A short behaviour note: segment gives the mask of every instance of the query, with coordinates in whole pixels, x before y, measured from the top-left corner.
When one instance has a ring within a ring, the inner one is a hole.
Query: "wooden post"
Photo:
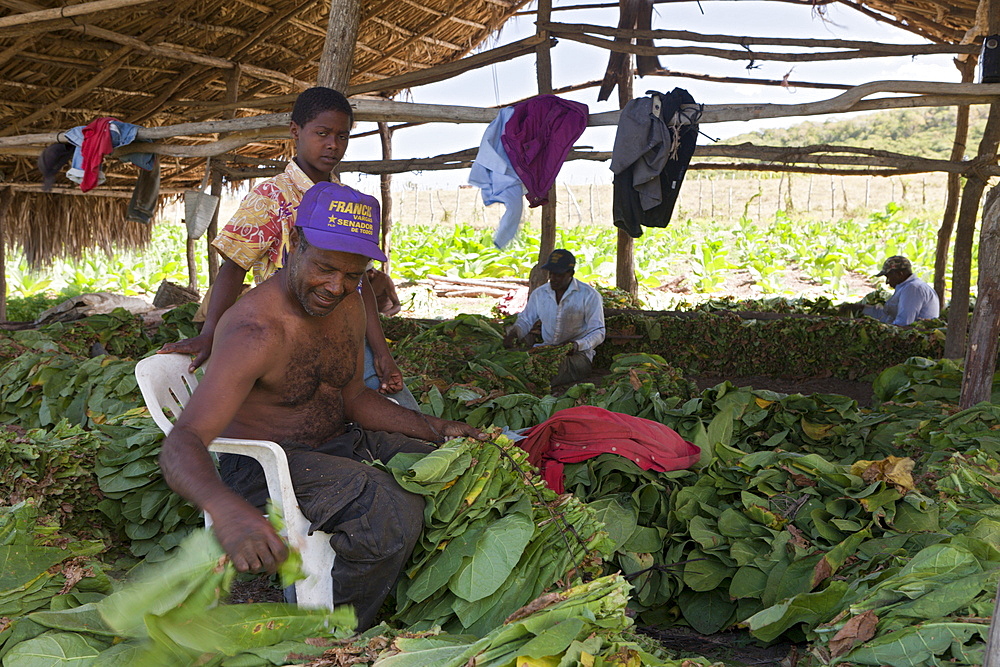
[[[352,71],[354,54],[361,14],[361,0],[331,0],[326,35],[317,77],[317,84],[343,91],[347,89]]]
[[[961,175],[956,173],[948,173],[946,193],[947,193],[946,206],[938,233],[935,262],[933,286],[941,305],[945,304],[945,286],[951,238],[959,205],[961,185]],[[954,162],[962,160],[965,156],[969,125],[969,105],[958,105],[956,109],[956,129],[950,159]],[[964,61],[954,61],[961,73],[963,83],[971,83],[977,60],[971,56]]]
[[[208,249],[208,268],[210,285],[215,283],[219,268],[219,254],[215,247],[211,243],[216,237],[218,233],[218,226],[219,212],[221,208],[222,180],[222,175],[221,171],[213,169],[211,172],[211,186],[210,190],[211,194],[220,198],[220,205],[216,207],[214,214],[208,228],[206,236]]]
[[[7,322],[6,309],[7,288],[6,273],[6,259],[5,230],[7,223],[7,218],[13,194],[10,188],[4,188],[0,195],[0,322]]]
[[[966,355],[960,399],[960,408],[965,409],[983,401],[990,400],[1000,338],[1000,187],[993,187],[985,198],[979,248],[979,260],[978,297],[970,329],[968,349]]]
[[[965,356],[966,347],[971,275],[971,254],[980,199],[986,186],[988,177],[978,169],[968,173],[959,208],[955,233],[954,257],[952,271],[952,297],[950,303],[944,353],[946,358],[961,358]],[[984,133],[979,145],[976,160],[985,166],[994,163],[1000,141],[1000,103],[992,102]],[[980,0],[987,5],[988,19],[988,34],[1000,33],[1000,0]]]
[[[548,203],[542,205],[541,216],[541,229],[538,261],[531,271],[529,278],[529,292],[545,283],[547,278],[546,272],[540,269],[555,248],[557,193],[556,185],[554,182],[548,194]],[[544,39],[536,47],[536,63],[538,94],[551,94],[553,90],[550,44],[547,31],[538,30],[537,34]],[[548,23],[551,18],[552,0],[538,0],[537,25]]]
[[[381,204],[381,242],[383,251],[388,259],[381,268],[387,275],[390,271],[391,255],[392,202],[391,184],[392,178],[391,174],[381,174],[380,178]],[[392,159],[392,130],[386,122],[378,122],[378,127],[381,143],[383,161]]]
[[[188,274],[188,288],[197,291],[199,286],[196,251],[196,240],[188,236],[186,240],[186,255]]]
[[[963,192],[958,215],[955,237],[952,282],[952,296],[949,308],[944,354],[946,358],[964,358],[967,338],[968,314],[970,299],[971,265],[971,254],[980,199],[987,183],[986,177],[975,171],[969,174]],[[980,143],[977,159],[988,161],[995,159],[1000,138],[1000,103],[991,104],[983,137]]]
[[[1000,587],[998,587],[994,608],[988,633],[987,641],[983,656],[983,667],[1000,667]]]
[[[616,286],[634,296],[638,294],[637,283],[634,268],[634,240],[628,233],[619,228],[617,232],[616,271]],[[625,66],[627,76],[618,82],[619,109],[623,109],[633,97],[633,54],[625,54],[626,59]]]

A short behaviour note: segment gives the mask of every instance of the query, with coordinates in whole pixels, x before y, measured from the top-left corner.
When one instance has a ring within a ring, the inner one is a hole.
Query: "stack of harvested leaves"
[[[32,612],[49,609],[56,611],[76,607],[98,600],[110,591],[110,582],[96,556],[104,551],[103,542],[81,540],[72,535],[60,533],[60,526],[40,514],[32,499],[10,506],[0,507],[0,563],[4,563],[0,575],[0,655],[4,665],[27,664],[16,662],[6,654],[26,638],[37,633],[37,626],[27,617]]]
[[[63,420],[51,430],[33,429],[26,431],[17,427],[0,426],[0,479],[9,492],[3,504],[15,505],[26,499],[33,499],[39,514],[58,516],[58,524],[68,531],[78,536],[89,534],[106,537],[106,529],[96,508],[102,497],[94,470],[97,453],[103,443],[101,438]]]
[[[145,408],[134,408],[123,413],[98,427],[106,443],[99,453],[95,470],[104,499],[98,505],[111,524],[122,528],[130,540],[130,549],[133,554],[151,561],[162,560],[186,535],[192,527],[203,522],[200,513],[168,487],[161,474],[157,459],[163,438],[162,432],[150,418]]]
[[[527,454],[500,434],[487,443],[471,439],[455,439],[428,455],[399,454],[389,464],[389,469],[404,489],[426,496],[425,528],[397,590],[397,619],[411,627],[423,629],[439,626],[451,631],[483,635],[499,625],[504,618],[558,582],[568,580],[586,562],[608,552],[607,536],[594,511],[570,495],[556,497],[527,462]]]

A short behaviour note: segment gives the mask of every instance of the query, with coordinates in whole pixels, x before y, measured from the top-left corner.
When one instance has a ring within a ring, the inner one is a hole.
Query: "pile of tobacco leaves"
[[[71,324],[6,334],[0,344],[0,457],[0,482],[9,492],[0,504],[0,660],[5,665],[36,664],[40,656],[63,656],[41,664],[378,665],[683,665],[634,634],[631,624],[688,626],[705,635],[741,627],[760,642],[801,642],[800,665],[980,665],[1000,570],[1000,407],[990,402],[959,411],[960,365],[932,359],[941,346],[936,329],[897,329],[869,321],[827,317],[747,321],[728,314],[697,313],[684,319],[615,315],[608,323],[639,336],[599,347],[598,364],[608,371],[598,383],[581,383],[554,397],[547,385],[566,349],[504,350],[499,322],[467,315],[448,322],[398,324],[394,352],[423,410],[482,427],[527,428],[570,406],[592,405],[665,423],[703,450],[697,469],[658,473],[611,454],[565,466],[565,496],[547,490],[516,447],[494,431],[491,442],[454,441],[426,458],[399,456],[386,466],[402,485],[426,498],[425,530],[398,588],[385,625],[349,639],[352,620],[341,612],[308,612],[284,605],[224,605],[232,570],[195,511],[167,489],[155,461],[163,437],[146,412],[133,379],[134,362],[166,342],[193,334],[184,311],[176,311],[158,331],[143,330],[138,319],[120,312]],[[708,367],[741,375],[830,373],[846,377],[875,373],[876,408],[865,409],[839,394],[787,395],[724,383],[700,392],[684,375]],[[138,557],[148,572],[123,575],[124,564]]]

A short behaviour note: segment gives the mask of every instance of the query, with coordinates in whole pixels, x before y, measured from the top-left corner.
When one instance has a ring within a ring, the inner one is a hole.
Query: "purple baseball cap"
[[[378,245],[380,225],[380,209],[378,200],[347,186],[331,182],[318,182],[306,192],[296,211],[295,225],[301,228],[309,243],[322,249],[353,253],[384,262],[388,259]]]

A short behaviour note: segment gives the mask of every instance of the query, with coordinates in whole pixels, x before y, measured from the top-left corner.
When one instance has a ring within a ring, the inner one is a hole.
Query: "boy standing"
[[[324,87],[313,87],[300,94],[293,108],[289,130],[297,152],[283,173],[264,181],[245,197],[236,213],[212,243],[225,258],[213,286],[202,331],[198,336],[162,346],[161,353],[182,353],[194,355],[192,369],[204,364],[211,352],[215,329],[222,314],[232,306],[241,293],[246,273],[252,269],[256,285],[260,284],[282,267],[296,210],[305,192],[318,182],[329,181],[340,182],[332,172],[345,155],[353,122],[353,112],[347,99],[340,92]],[[366,347],[370,347],[372,364],[365,369],[365,384],[392,398],[405,407],[419,409],[417,403],[403,383],[402,376],[388,349],[381,327],[374,293],[366,277],[360,288],[366,311]]]

